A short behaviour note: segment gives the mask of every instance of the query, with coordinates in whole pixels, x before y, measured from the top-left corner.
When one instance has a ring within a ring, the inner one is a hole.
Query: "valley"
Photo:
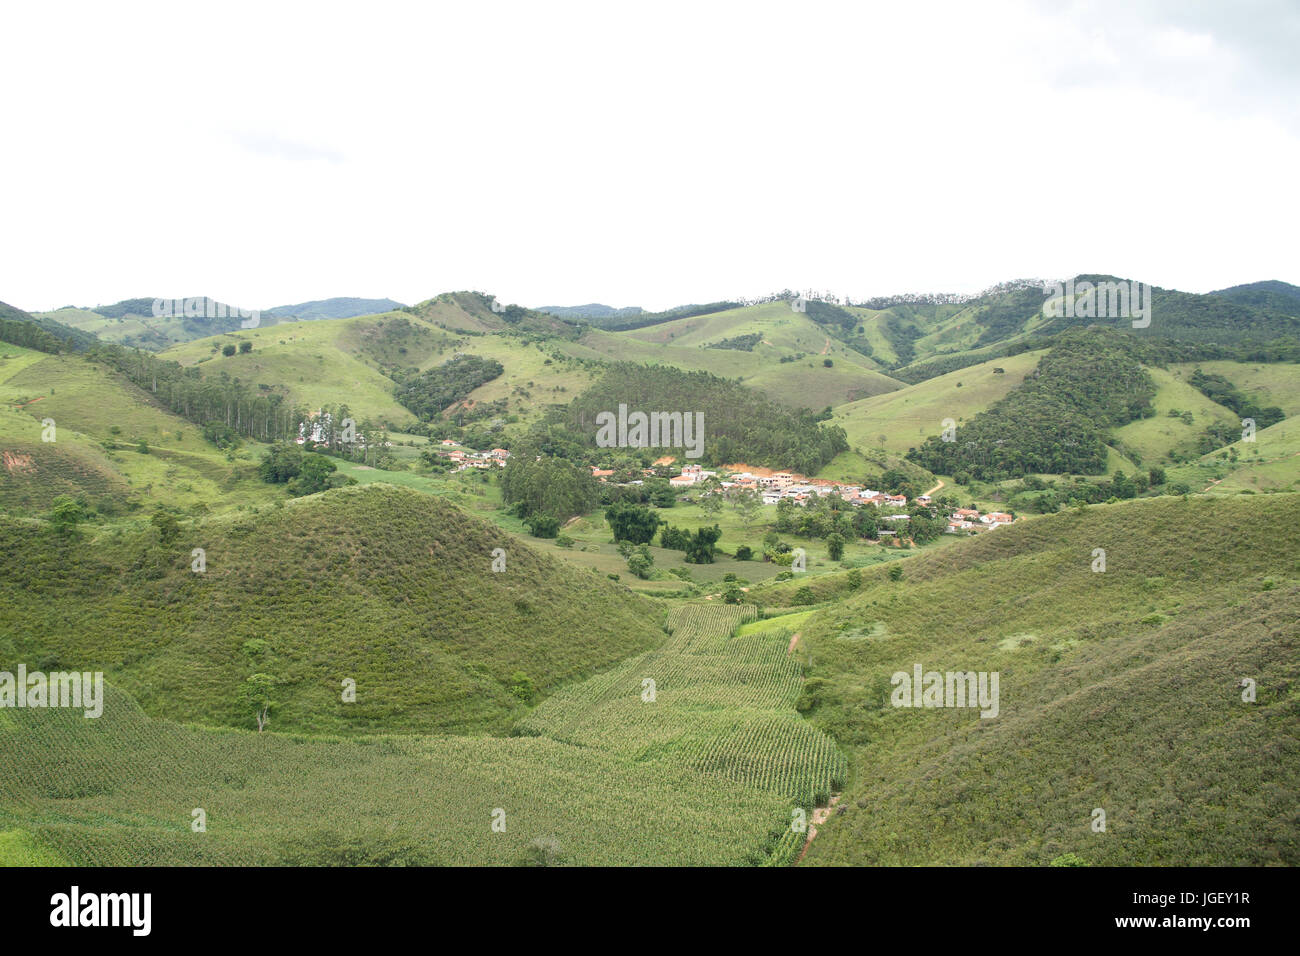
[[[505,304],[482,292],[446,292],[415,304],[347,298],[263,310],[258,326],[151,312],[148,299],[32,315],[5,305],[0,340],[0,672],[101,672],[108,688],[101,717],[53,707],[0,710],[0,865],[1001,865],[1296,865],[1300,758],[1295,742],[1300,580],[1300,313],[1261,312],[1249,287],[1201,296],[1156,289],[1151,330],[1044,315],[1042,288],[1009,282],[980,296],[841,301],[771,298],[599,319]],[[891,678],[914,671],[994,676],[996,706],[891,706]],[[625,409],[651,411],[692,429],[629,428]],[[1250,334],[1223,335],[1228,313]]]

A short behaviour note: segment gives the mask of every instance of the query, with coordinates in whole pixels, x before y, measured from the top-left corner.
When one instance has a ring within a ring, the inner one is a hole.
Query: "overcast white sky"
[[[799,287],[863,297],[911,291],[975,291],[1005,279],[1105,272],[1196,292],[1270,277],[1300,283],[1300,3],[1286,2],[707,3],[455,3],[431,9],[397,4],[6,4],[1,12],[0,299],[30,310],[114,302],[125,297],[210,295],[251,309],[345,294],[415,302],[442,291],[477,288],[528,306],[600,302],[658,308]]]

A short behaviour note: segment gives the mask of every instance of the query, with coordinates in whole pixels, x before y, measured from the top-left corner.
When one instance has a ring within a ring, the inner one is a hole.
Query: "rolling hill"
[[[501,731],[522,710],[525,700],[661,642],[663,635],[644,601],[588,571],[579,571],[539,553],[495,526],[436,497],[379,483],[183,523],[172,541],[150,526],[119,526],[70,537],[25,522],[0,525],[3,602],[0,655],[6,661],[56,658],[64,666],[105,671],[108,681],[134,696],[151,716],[245,728],[253,725],[253,713],[241,700],[247,677],[260,672],[275,677],[278,728],[333,733],[368,731]],[[342,703],[339,688],[345,677],[356,681],[357,704]],[[205,550],[206,571],[192,572],[193,548]],[[497,547],[506,550],[506,571],[491,571]]]
[[[1035,519],[906,562],[903,579],[892,581],[883,568],[862,571],[862,586],[803,625],[812,720],[851,752],[852,778],[838,809],[811,847],[806,863],[872,865],[1045,865],[1068,854],[1095,865],[1297,865],[1300,843],[1295,826],[1300,768],[1296,739],[1298,651],[1294,624],[1300,609],[1300,495],[1139,500]],[[1000,708],[996,719],[982,719],[973,708],[891,708],[892,673],[923,669],[1000,672]],[[1257,682],[1257,702],[1242,702],[1242,678]],[[1106,832],[1091,829],[1097,807],[1106,812]],[[1105,571],[1094,573],[1095,548],[1105,548]]]

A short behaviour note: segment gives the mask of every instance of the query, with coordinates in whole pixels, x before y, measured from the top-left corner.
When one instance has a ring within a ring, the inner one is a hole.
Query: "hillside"
[[[589,383],[595,374],[580,362],[565,356],[545,337],[536,342],[520,335],[451,330],[445,327],[452,316],[442,309],[417,316],[406,312],[251,329],[171,347],[160,356],[198,369],[205,378],[227,375],[255,385],[264,392],[281,395],[287,403],[313,411],[326,406],[347,406],[358,422],[373,421],[399,430],[415,423],[418,417],[398,401],[399,380],[446,363],[460,353],[499,361],[505,372],[470,393],[459,408],[471,420],[506,419],[512,415],[525,422],[537,420],[550,408]],[[251,352],[223,355],[225,345],[251,343]],[[460,311],[457,327],[470,323]]]
[[[903,579],[892,581],[883,567],[863,571],[861,588],[803,625],[812,720],[851,752],[852,778],[840,806],[811,847],[807,864],[904,865],[1043,865],[1070,852],[1095,865],[1251,865],[1300,863],[1295,825],[1300,779],[1294,686],[1300,670],[1294,621],[1300,608],[1300,495],[1139,500],[1036,519],[906,561]],[[974,709],[890,707],[891,673],[922,669],[1001,672],[998,717],[983,720]],[[1243,703],[1238,683],[1247,676],[1257,682],[1258,702]],[[1095,808],[1106,810],[1106,833],[1090,830]],[[1105,572],[1093,572],[1094,548],[1105,548]]]
[[[1031,373],[1046,352],[1041,350],[986,362],[936,377],[887,393],[837,407],[831,421],[844,428],[851,446],[880,447],[900,455],[943,429],[943,420],[949,418],[959,423],[970,419],[1003,397]]]
[[[576,341],[560,344],[563,351],[576,357],[601,361],[654,362],[736,379],[786,405],[817,410],[893,390],[900,384],[880,371],[877,361],[844,343],[836,335],[804,314],[793,311],[788,302],[778,301],[674,319],[626,332],[587,330]]]
[[[19,522],[0,525],[0,657],[7,661],[56,659],[64,666],[105,671],[108,681],[135,696],[150,716],[238,727],[253,727],[253,712],[241,699],[248,676],[263,672],[275,677],[275,728],[339,733],[365,731],[500,731],[523,709],[518,673],[540,694],[662,641],[662,633],[644,601],[596,576],[542,555],[498,528],[434,497],[380,483],[290,501],[286,504],[183,523],[167,543],[153,527],[87,530],[80,539]],[[340,681],[356,680],[356,705],[340,701]],[[191,571],[192,548],[205,549],[206,571]],[[492,573],[493,550],[506,551],[506,571]]]
[[[250,477],[260,453],[249,447],[224,453],[202,438],[200,428],[158,406],[147,394],[104,365],[76,355],[52,355],[0,345],[0,506],[0,514],[25,515],[43,514],[59,494],[73,495],[86,507],[107,516],[119,516],[164,502],[172,509],[201,511],[268,501],[282,494]],[[45,423],[52,420],[55,428],[49,432]]]

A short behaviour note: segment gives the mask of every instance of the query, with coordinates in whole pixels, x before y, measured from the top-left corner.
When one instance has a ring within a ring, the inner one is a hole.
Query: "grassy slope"
[[[816,662],[813,675],[824,680],[813,719],[850,751],[854,773],[842,807],[814,843],[807,862],[869,864],[1041,864],[1069,851],[1095,864],[1247,864],[1300,862],[1295,822],[1300,781],[1295,682],[1300,673],[1294,624],[1300,605],[1300,495],[1257,498],[1146,499],[1036,519],[906,562],[904,580],[893,583],[880,568],[865,571],[861,591],[804,627],[802,645]],[[919,663],[927,670],[1000,671],[1001,715],[989,721],[966,709],[896,709],[889,706],[890,674]],[[1244,676],[1258,681],[1259,702],[1245,705],[1235,684]],[[1107,833],[1092,833],[1089,823],[1097,806],[1108,813]],[[1090,571],[1097,546],[1107,551],[1106,573]]]
[[[1215,403],[1170,372],[1160,368],[1146,367],[1157,387],[1157,392],[1151,401],[1157,413],[1154,417],[1136,420],[1113,431],[1113,437],[1123,448],[1135,451],[1146,465],[1161,463],[1171,451],[1190,451],[1207,426],[1217,422],[1236,423],[1239,419],[1231,411]],[[1189,425],[1181,419],[1169,417],[1170,409],[1192,412],[1193,422]]]
[[[94,538],[66,541],[24,524],[1,527],[3,659],[33,662],[53,655],[65,666],[102,670],[154,716],[247,728],[254,714],[239,698],[246,677],[258,671],[278,678],[276,728],[337,732],[385,730],[500,731],[522,708],[509,691],[512,673],[523,670],[543,692],[654,645],[664,637],[641,599],[588,572],[570,569],[436,497],[382,485],[337,490],[252,514],[238,513],[184,525],[179,539],[164,549],[153,530],[104,529]],[[206,549],[206,573],[192,573],[189,558],[194,547]],[[357,703],[341,703],[341,681],[356,680]],[[491,572],[493,547],[507,550],[507,571]],[[267,651],[251,657],[244,644],[263,639]]]
[[[880,448],[898,455],[918,445],[928,436],[940,433],[943,419],[950,418],[959,423],[988,408],[1033,371],[1044,352],[1036,351],[982,363],[891,392],[846,405],[837,409],[832,421],[845,429],[851,446]],[[887,436],[882,447],[879,435]],[[1001,374],[993,372],[995,368],[1005,369]]]
[[[166,349],[161,356],[188,366],[198,364],[204,376],[226,373],[241,380],[284,390],[292,403],[314,410],[326,404],[346,404],[358,420],[383,420],[396,427],[415,421],[415,416],[393,399],[393,381],[360,357],[360,339],[366,328],[372,328],[379,319],[368,316],[351,319],[302,322],[246,330],[192,341]],[[223,345],[251,340],[253,352],[226,357],[219,353]],[[449,343],[453,337],[439,329],[432,331],[442,343]],[[398,317],[395,312],[384,318]]]
[[[254,482],[235,483],[254,464],[254,452],[247,449],[229,458],[202,439],[197,426],[154,405],[146,395],[113,372],[77,356],[30,353],[0,365],[0,449],[31,459],[31,467],[6,472],[0,491],[0,511],[18,515],[44,511],[56,494],[84,495],[91,506],[110,513],[162,503],[172,508],[206,507],[221,500],[227,506],[271,500],[278,492]],[[55,441],[42,442],[43,419],[55,420]],[[142,439],[150,451],[142,455],[137,449]],[[12,353],[13,347],[3,347],[0,354]]]
[[[1239,494],[1245,492],[1262,492],[1300,490],[1300,419],[1289,418],[1256,433],[1254,442],[1239,441],[1201,457],[1192,463],[1167,468],[1170,482],[1186,482],[1193,491],[1205,491],[1216,494]],[[1236,462],[1218,457],[1232,451],[1239,456]]]
[[[1200,368],[1204,373],[1222,375],[1262,406],[1279,406],[1289,416],[1300,414],[1300,364],[1286,363],[1257,364],[1230,361],[1210,361],[1172,365],[1171,371],[1180,381],[1186,381],[1195,369]]]
[[[820,409],[898,388],[900,384],[879,371],[878,363],[831,338],[805,315],[792,312],[787,304],[777,302],[673,321],[629,332],[613,333],[591,330],[577,343],[566,343],[563,350],[578,357],[670,364],[686,369],[704,370],[723,377],[736,378],[792,406]],[[706,348],[706,344],[749,333],[763,334],[763,340],[751,351]],[[806,353],[799,361],[781,363],[780,357]],[[828,357],[834,363],[830,369],[822,364]]]
[[[325,404],[347,405],[359,420],[383,421],[398,429],[417,420],[394,399],[395,381],[383,370],[394,365],[422,370],[444,363],[459,351],[495,359],[506,368],[502,375],[469,394],[469,404],[507,399],[507,414],[519,415],[525,423],[540,418],[550,404],[562,403],[588,385],[596,373],[562,356],[558,361],[541,345],[525,345],[519,338],[503,335],[460,335],[455,330],[483,325],[479,320],[442,302],[429,305],[421,315],[401,313],[289,324],[202,339],[172,347],[162,355],[187,365],[198,364],[205,375],[222,373],[282,391],[289,400],[313,410]],[[415,332],[399,342],[388,342],[383,331],[396,321],[409,321]],[[254,342],[253,353],[221,356],[221,346],[243,340]]]

